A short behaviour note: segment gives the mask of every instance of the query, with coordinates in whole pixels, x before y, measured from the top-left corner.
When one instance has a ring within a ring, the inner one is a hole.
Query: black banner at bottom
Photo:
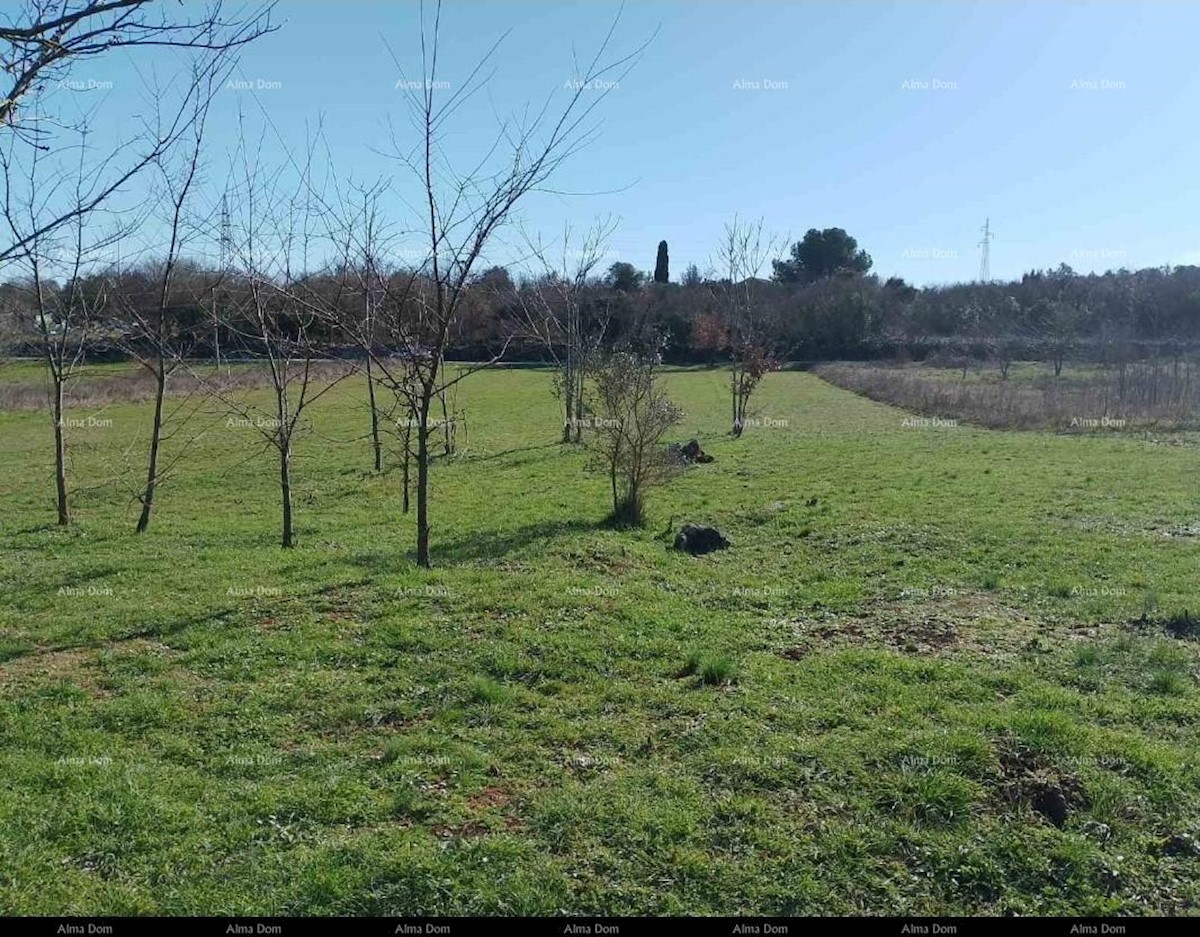
[[[904,917],[828,918],[684,917],[658,918],[582,917],[548,918],[492,917],[482,918],[280,918],[258,917],[14,918],[0,918],[0,933],[37,935],[41,937],[139,937],[182,928],[201,937],[306,937],[312,935],[347,937],[468,937],[514,932],[541,937],[638,937],[644,935],[662,937],[663,927],[688,934],[718,937],[796,937],[834,933],[851,925],[856,933],[882,937],[984,937],[988,935],[1060,935],[1066,937],[1134,937],[1198,933],[1195,918],[932,918]]]

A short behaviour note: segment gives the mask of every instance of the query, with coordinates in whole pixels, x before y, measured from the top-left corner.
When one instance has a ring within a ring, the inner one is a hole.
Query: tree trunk
[[[578,444],[582,442],[583,414],[584,410],[583,401],[584,374],[581,367],[577,367],[575,382],[575,412],[576,420],[574,432],[574,442]]]
[[[453,454],[453,447],[451,437],[449,417],[447,406],[446,393],[444,389],[440,395],[440,400],[442,416],[443,440],[443,450],[444,456],[449,456]]]
[[[431,403],[432,387],[423,393],[418,418],[417,479],[417,562],[420,567],[430,568],[428,506],[429,459],[428,438],[428,420]]]
[[[279,448],[280,460],[280,476],[282,511],[282,548],[290,548],[294,547],[294,539],[292,505],[292,497],[290,479],[290,438],[284,437]]]
[[[405,515],[410,512],[410,480],[411,450],[411,442],[412,428],[410,415],[403,431],[403,447],[402,480],[403,487],[402,502],[402,510]]]
[[[731,372],[731,396],[732,422],[731,435],[735,436],[739,436],[738,413],[738,392],[737,388],[738,376],[738,371],[736,361]]]
[[[561,443],[565,444],[571,442],[574,425],[573,420],[578,418],[574,411],[575,400],[575,394],[571,367],[568,363],[563,380],[563,392],[566,416],[561,439]]]
[[[165,394],[166,372],[160,361],[156,374],[156,391],[151,440],[148,461],[147,479],[142,499],[142,508],[136,528],[137,533],[144,533],[148,528],[150,522],[158,472],[157,465],[161,438],[163,406]]]
[[[370,354],[368,353],[366,365],[366,373],[368,386],[374,466],[374,470],[378,472],[382,470],[382,451],[379,424],[379,419]]]
[[[579,342],[578,333],[578,319],[576,310],[572,304],[567,311],[566,360],[564,374],[563,391],[567,418],[564,428],[562,442],[569,444],[579,431],[579,420],[582,415],[576,406],[576,371]]]
[[[56,373],[54,377],[53,415],[55,444],[55,470],[58,522],[59,526],[68,526],[71,520],[68,498],[65,461],[64,406],[64,383]]]
[[[615,455],[610,464],[610,476],[613,506],[613,514],[614,520],[619,516],[619,500],[617,482],[617,459]]]

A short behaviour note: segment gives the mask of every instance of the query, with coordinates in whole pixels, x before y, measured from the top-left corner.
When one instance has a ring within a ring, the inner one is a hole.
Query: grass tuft
[[[704,685],[717,686],[725,685],[735,682],[735,667],[732,661],[726,657],[718,657],[704,661],[700,671],[701,681]]]

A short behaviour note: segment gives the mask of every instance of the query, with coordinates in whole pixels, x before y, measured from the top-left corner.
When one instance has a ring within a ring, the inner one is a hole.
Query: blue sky
[[[622,219],[610,246],[615,257],[652,270],[658,240],[669,241],[673,280],[692,261],[705,268],[725,222],[739,212],[794,240],[810,227],[845,227],[874,258],[876,272],[921,284],[973,279],[978,273],[980,227],[988,216],[995,232],[991,265],[996,279],[1066,261],[1079,271],[1200,262],[1200,132],[1200,69],[1196,52],[1200,3],[1059,3],[693,2],[630,2],[621,17],[615,49],[629,52],[657,31],[641,60],[600,105],[600,137],[555,176],[555,188],[572,195],[534,194],[520,210],[524,227],[553,238],[567,221],[580,229],[604,213]],[[387,42],[416,75],[418,6],[411,2],[283,0],[278,12],[283,28],[245,51],[238,72],[250,89],[219,94],[208,143],[210,189],[220,186],[236,136],[238,106],[254,131],[269,116],[267,162],[283,160],[283,146],[302,150],[307,129],[322,120],[337,172],[366,181],[404,172],[385,155],[391,132],[412,139]],[[506,29],[492,78],[450,126],[445,149],[463,165],[496,133],[497,117],[540,101],[572,76],[571,56],[592,51],[618,9],[613,2],[448,2],[443,15],[443,76],[454,84]],[[95,74],[113,82],[101,112],[130,113],[139,106],[136,74],[116,58]],[[505,263],[518,239],[508,231],[488,259]],[[402,227],[409,211],[398,198],[390,210]]]

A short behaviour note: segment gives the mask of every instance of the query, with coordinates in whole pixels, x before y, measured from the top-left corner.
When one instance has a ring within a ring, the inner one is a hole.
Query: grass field
[[[547,372],[477,374],[461,386],[468,424],[465,452],[433,470],[433,571],[412,565],[413,521],[399,512],[398,473],[370,474],[361,385],[346,383],[320,401],[296,458],[297,549],[280,550],[274,463],[254,454],[254,432],[205,413],[192,455],[161,491],[151,532],[135,536],[136,511],[119,479],[139,470],[148,425],[145,405],[114,405],[72,435],[75,526],[54,527],[49,417],[38,412],[0,414],[0,913],[444,914],[1185,913],[1200,906],[1200,647],[1182,610],[1200,610],[1196,449],[1117,434],[1081,436],[903,425],[905,414],[799,373],[770,374],[755,399],[764,424],[730,440],[723,371],[676,371],[667,380],[687,415],[675,438],[696,437],[717,458],[650,496],[651,525],[635,533],[603,529],[607,488],[578,449],[555,445],[559,419]],[[670,551],[663,534],[685,521],[716,522],[734,548],[697,559]]]

